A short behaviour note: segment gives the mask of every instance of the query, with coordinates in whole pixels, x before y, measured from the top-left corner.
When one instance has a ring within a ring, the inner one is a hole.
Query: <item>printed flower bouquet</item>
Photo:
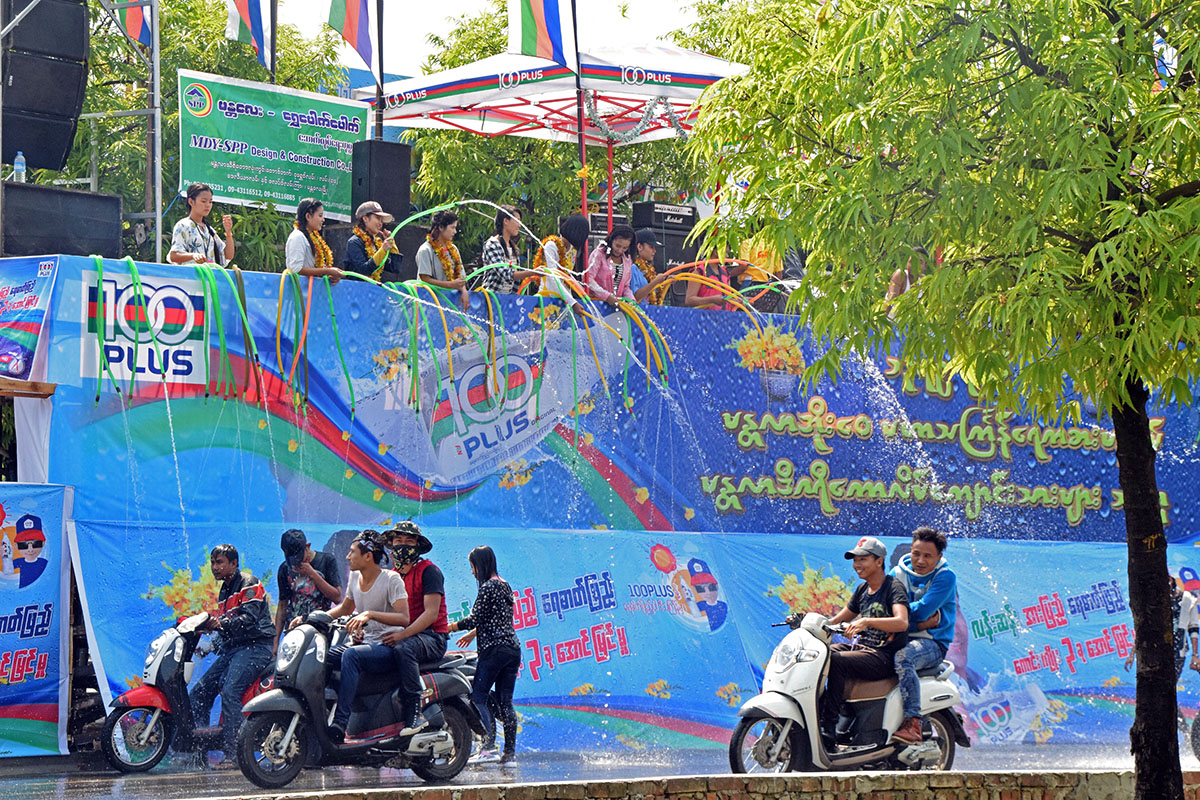
[[[771,322],[764,328],[747,328],[745,335],[733,342],[729,347],[736,350],[741,359],[738,365],[752,372],[758,370],[761,383],[770,398],[783,401],[793,394],[799,381],[799,376],[805,368],[803,353],[794,331],[781,329]]]

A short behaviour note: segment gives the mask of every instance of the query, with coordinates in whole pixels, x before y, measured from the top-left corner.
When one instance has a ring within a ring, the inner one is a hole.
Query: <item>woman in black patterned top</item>
[[[471,760],[475,763],[511,760],[515,754],[517,720],[512,701],[516,678],[522,663],[520,645],[513,626],[514,599],[510,585],[499,576],[494,552],[489,546],[478,546],[468,554],[471,570],[479,585],[478,594],[470,615],[450,626],[450,631],[474,631],[458,640],[460,645],[467,644],[478,635],[478,661],[471,694],[471,698],[479,712],[486,734],[480,752]],[[496,754],[494,723],[488,701],[489,692],[494,684],[497,715],[504,727],[504,753]]]

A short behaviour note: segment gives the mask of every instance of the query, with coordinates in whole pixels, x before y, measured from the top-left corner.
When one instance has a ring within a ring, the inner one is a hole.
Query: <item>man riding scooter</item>
[[[213,548],[210,554],[210,568],[214,578],[221,583],[218,597],[219,605],[216,613],[205,625],[203,629],[217,633],[216,644],[217,658],[189,693],[190,702],[196,719],[202,727],[208,723],[215,698],[220,695],[222,703],[222,749],[226,759],[215,768],[234,768],[233,756],[242,715],[242,698],[247,689],[271,661],[273,640],[275,631],[264,587],[253,575],[239,571],[239,555],[233,544],[222,544]]]
[[[836,748],[836,728],[847,679],[878,680],[895,675],[894,654],[906,644],[909,621],[909,599],[902,583],[886,573],[884,569],[885,546],[875,537],[863,537],[843,556],[852,561],[855,572],[864,582],[857,587],[847,605],[828,621],[830,625],[848,622],[843,632],[852,644],[840,643],[831,646],[829,671],[826,690],[821,699],[821,733],[830,751]]]

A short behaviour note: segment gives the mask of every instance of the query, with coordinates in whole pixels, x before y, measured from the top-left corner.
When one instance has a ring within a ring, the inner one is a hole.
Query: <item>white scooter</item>
[[[741,719],[730,738],[730,765],[733,773],[810,771],[861,768],[948,770],[953,764],[956,745],[971,746],[954,707],[962,702],[949,678],[955,668],[947,661],[932,669],[919,671],[924,739],[919,745],[890,741],[903,722],[902,702],[896,677],[874,681],[846,681],[845,706],[837,725],[836,744],[826,745],[820,733],[818,705],[829,667],[830,639],[842,626],[830,626],[825,616],[808,612],[777,646],[765,670],[762,693],[748,700],[738,712]]]

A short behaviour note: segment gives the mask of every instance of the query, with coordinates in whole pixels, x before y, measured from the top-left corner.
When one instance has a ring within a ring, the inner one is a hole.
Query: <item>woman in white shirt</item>
[[[338,282],[343,275],[341,270],[333,266],[333,254],[320,232],[324,223],[324,215],[323,204],[315,198],[304,198],[298,202],[294,227],[286,242],[285,249],[285,264],[288,271],[307,277],[328,276],[333,284]]]
[[[168,262],[178,264],[205,263],[228,264],[234,258],[234,245],[232,231],[232,218],[229,214],[222,215],[222,223],[225,234],[223,241],[205,219],[213,207],[213,194],[210,187],[201,183],[192,183],[187,189],[185,201],[189,210],[188,215],[176,223],[173,229],[171,247],[168,253]]]

